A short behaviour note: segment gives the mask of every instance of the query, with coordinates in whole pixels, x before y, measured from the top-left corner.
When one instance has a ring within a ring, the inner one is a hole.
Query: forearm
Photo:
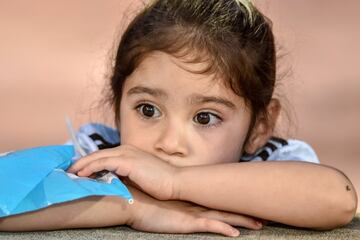
[[[91,197],[52,206],[38,211],[12,216],[4,218],[0,218],[0,231],[25,231],[48,230],[76,228],[104,227],[125,224],[129,218],[127,209],[129,205],[126,200],[116,197],[106,196],[108,197]]]
[[[299,162],[289,161],[285,162],[262,162],[240,163],[193,167],[187,167],[180,170],[178,179],[179,199],[190,201],[212,208],[245,214],[300,227],[319,228],[333,228],[347,223],[355,213],[357,201],[355,190],[349,180],[337,170],[321,165]]]

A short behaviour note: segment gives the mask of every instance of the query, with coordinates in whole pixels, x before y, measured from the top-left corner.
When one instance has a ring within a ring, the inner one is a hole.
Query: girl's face
[[[189,166],[233,162],[237,162],[242,154],[243,146],[250,124],[250,111],[246,107],[243,99],[224,86],[221,80],[216,81],[210,76],[195,74],[184,69],[199,70],[203,69],[204,64],[186,64],[167,54],[160,52],[155,52],[143,60],[137,69],[125,80],[120,108],[120,131],[122,144],[128,144],[150,153],[176,166]]]

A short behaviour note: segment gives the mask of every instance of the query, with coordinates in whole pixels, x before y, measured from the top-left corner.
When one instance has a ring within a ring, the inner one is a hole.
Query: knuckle
[[[101,159],[94,161],[87,166],[90,169],[96,169],[102,166],[106,165],[107,161],[107,159],[101,158]]]

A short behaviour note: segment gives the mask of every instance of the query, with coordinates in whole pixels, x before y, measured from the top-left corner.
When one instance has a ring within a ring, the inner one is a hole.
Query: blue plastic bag
[[[58,146],[50,146],[40,147],[12,152],[4,156],[0,156],[0,217],[8,216],[38,210],[56,204],[70,201],[90,196],[99,196],[108,195],[117,196],[128,199],[129,203],[133,200],[131,194],[123,183],[117,178],[110,179],[108,183],[88,178],[80,177],[66,172],[72,163],[75,153],[73,145],[60,145]]]

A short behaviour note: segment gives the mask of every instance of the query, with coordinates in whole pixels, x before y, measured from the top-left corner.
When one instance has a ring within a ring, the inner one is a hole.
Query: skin
[[[180,167],[234,162],[238,161],[243,151],[243,146],[250,123],[250,110],[246,107],[243,99],[224,87],[222,81],[207,76],[191,73],[183,68],[200,71],[204,64],[186,65],[179,60],[167,54],[158,52],[147,57],[130,77],[125,82],[120,109],[120,128],[122,144],[135,146],[172,164]],[[201,102],[202,98],[212,98],[224,99],[229,105],[213,101]],[[202,112],[208,124],[199,124],[199,116]],[[144,116],[145,106],[151,109],[152,117]],[[157,72],[153,69],[161,69],[161,74]],[[155,92],[157,89],[161,94]]]
[[[165,54],[157,54],[145,60],[135,72],[127,79],[121,106],[121,115],[126,117],[121,118],[121,123],[119,127],[122,133],[122,140],[123,146],[142,146],[144,158],[153,157],[149,152],[156,153],[161,162],[178,166],[186,166],[203,165],[237,161],[242,151],[242,146],[250,121],[250,116],[245,107],[242,99],[223,87],[220,82],[210,81],[208,76],[202,76],[190,73],[177,65],[182,63]],[[239,231],[231,226],[240,226],[252,229],[260,229],[264,223],[260,220],[246,215],[211,209],[192,203],[187,203],[180,201],[160,201],[136,189],[133,182],[129,179],[123,179],[136,199],[133,205],[124,204],[123,200],[113,197],[93,198],[80,200],[54,206],[30,213],[0,219],[0,231],[11,231],[46,230],[85,227],[96,227],[126,224],[135,229],[153,232],[188,233],[193,232],[212,232],[230,236],[239,236]],[[140,115],[135,105],[145,97],[164,110],[161,123],[152,125]],[[179,84],[174,88],[167,84],[164,90],[168,96],[165,102],[163,97],[157,98],[150,94],[139,93],[139,88],[134,92],[134,87],[142,86],[159,88],[165,84],[169,78],[173,78],[174,82]],[[194,97],[190,109],[187,101],[191,90],[191,96],[198,94],[221,97],[232,103],[226,105],[214,102],[200,103]],[[210,111],[223,119],[223,122],[212,114],[210,118],[211,123],[215,122],[220,126],[207,128],[193,121],[194,115],[200,112]],[[224,142],[229,140],[229,136],[235,142],[240,142],[240,145],[232,144],[230,152],[220,151],[215,155],[208,151],[209,147],[213,148],[220,148]],[[151,70],[159,67],[167,72],[160,78]],[[241,129],[240,134],[230,134],[234,128]],[[206,142],[208,138],[214,138],[213,144],[209,146]],[[191,88],[191,82],[196,82],[196,90]],[[149,132],[151,129],[151,134],[143,134],[142,131]],[[181,131],[170,131],[175,128]],[[172,91],[177,88],[181,91]],[[132,89],[132,94],[127,93]],[[161,80],[156,83],[155,79]],[[151,82],[152,86],[146,85]]]
[[[134,204],[130,205],[123,198],[109,196],[101,197],[91,197],[56,205],[36,211],[4,218],[0,218],[0,231],[27,231],[50,230],[78,228],[88,228],[112,226],[125,224],[130,226],[135,229],[150,232],[173,233],[212,232],[229,236],[237,236],[240,234],[238,230],[231,226],[240,226],[256,230],[261,228],[263,224],[257,224],[253,218],[237,214],[214,210],[199,206],[195,204],[187,203],[179,201],[160,201],[153,198],[130,186],[127,187],[131,192],[136,200]]]
[[[122,145],[116,148],[99,151],[81,159],[67,171],[83,176],[89,176],[94,173],[105,169],[116,173],[121,177],[134,195],[135,203],[131,205],[112,204],[113,209],[106,208],[105,198],[96,200],[98,208],[91,208],[86,200],[75,203],[67,203],[68,208],[60,208],[58,219],[68,219],[65,225],[58,226],[51,220],[26,228],[28,214],[7,218],[0,222],[0,230],[53,229],[57,227],[63,228],[101,226],[120,224],[127,224],[136,229],[155,232],[199,232],[206,231],[218,233],[228,236],[236,236],[240,233],[230,225],[259,229],[261,224],[256,225],[256,219],[266,219],[296,226],[317,229],[331,229],[348,223],[355,213],[357,202],[356,193],[350,181],[338,170],[322,165],[291,161],[282,162],[237,163],[243,151],[252,153],[266,142],[272,134],[280,108],[278,101],[274,98],[268,106],[269,118],[268,122],[261,118],[255,125],[248,142],[244,143],[250,123],[250,111],[246,108],[243,99],[224,87],[220,79],[191,73],[183,68],[202,69],[202,65],[186,65],[181,61],[163,53],[156,52],[145,59],[131,76],[125,82],[120,109],[121,116],[119,126]],[[225,99],[230,103],[188,101],[194,94],[198,94]],[[67,216],[67,211],[76,210],[80,205],[84,209],[73,222]],[[32,217],[52,216],[54,207],[33,213]],[[101,217],[99,221],[90,218],[101,211],[101,216],[107,216],[107,220]],[[199,121],[198,114],[210,122]],[[154,89],[161,89],[162,94],[155,94]],[[161,69],[160,74],[153,69]],[[145,106],[140,104],[148,104],[144,112]]]
[[[324,165],[295,161],[237,163],[243,151],[252,153],[265,144],[271,135],[280,109],[279,102],[273,98],[268,107],[269,121],[260,118],[250,135],[249,141],[244,145],[245,136],[249,130],[250,118],[250,110],[245,107],[244,100],[225,87],[220,80],[207,76],[193,74],[185,69],[200,70],[202,65],[185,65],[182,61],[164,53],[156,52],[144,60],[138,68],[127,80],[124,87],[120,109],[121,116],[119,126],[121,133],[122,146],[95,153],[79,161],[71,167],[70,172],[76,173],[80,176],[88,176],[95,172],[106,169],[115,172],[120,176],[127,177],[130,183],[159,200],[184,200],[193,202],[210,208],[244,214],[296,226],[317,229],[331,229],[349,223],[355,214],[357,203],[357,196],[353,185],[343,173],[336,169]],[[215,102],[202,102],[188,100],[197,93],[210,98],[219,97],[232,103],[226,105]],[[199,113],[212,113],[220,118],[211,117],[203,124],[196,120]],[[152,69],[162,69],[160,74]]]

